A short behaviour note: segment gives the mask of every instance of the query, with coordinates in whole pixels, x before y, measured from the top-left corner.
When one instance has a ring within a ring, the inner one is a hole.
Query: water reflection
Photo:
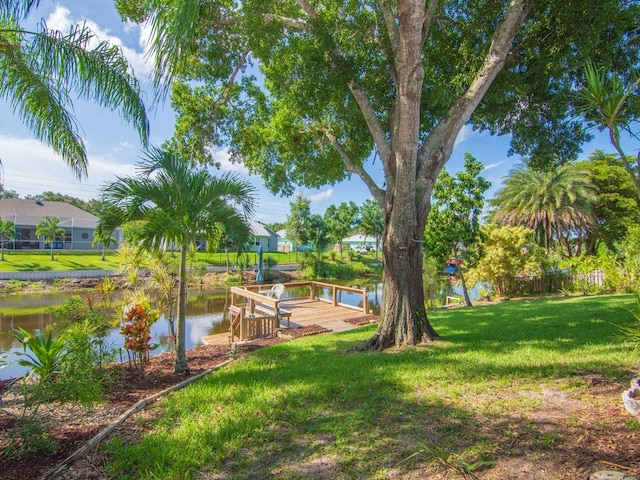
[[[14,328],[21,327],[31,332],[41,329],[57,321],[45,310],[49,307],[62,305],[69,294],[39,294],[0,298],[0,351],[17,351],[22,349],[19,343],[9,334]],[[230,300],[229,288],[206,289],[190,291],[187,304],[186,335],[186,348],[189,349],[201,344],[202,337],[213,334],[228,332],[229,326],[226,314]],[[378,281],[352,281],[343,284],[368,289],[367,300],[368,312],[379,313],[382,302],[382,283]],[[167,352],[173,347],[170,341],[169,321],[162,315],[152,328],[152,343],[161,345],[153,353]],[[360,295],[340,291],[338,300],[342,303],[360,306],[361,300]],[[449,281],[445,279],[439,286],[437,296],[443,299],[455,292]],[[110,331],[109,341],[116,349],[124,343],[118,327]],[[0,370],[0,380],[21,374],[19,367],[13,366]],[[308,294],[308,288],[296,289],[289,288],[286,295],[289,299]],[[324,295],[330,297],[329,291],[325,290]]]

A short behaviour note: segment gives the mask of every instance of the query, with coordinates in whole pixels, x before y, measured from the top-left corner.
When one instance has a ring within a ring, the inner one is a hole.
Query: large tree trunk
[[[495,34],[482,66],[464,94],[458,98],[445,116],[432,129],[420,146],[420,108],[424,72],[422,61],[423,42],[436,13],[438,1],[430,0],[427,9],[423,0],[398,0],[395,15],[387,2],[380,2],[393,52],[393,77],[396,89],[396,101],[389,115],[389,140],[361,89],[352,86],[351,91],[361,107],[383,161],[387,189],[384,195],[374,187],[369,188],[385,210],[385,231],[383,239],[383,298],[384,302],[379,327],[375,335],[367,344],[373,348],[382,349],[394,344],[414,344],[421,340],[439,338],[428,321],[425,311],[422,277],[422,245],[425,225],[430,208],[430,197],[438,174],[451,155],[456,137],[480,102],[504,64],[511,45],[533,4],[533,0],[512,0]],[[352,165],[352,169],[361,176],[367,185],[372,184],[371,179]]]
[[[382,295],[383,300],[380,318],[380,323],[376,334],[368,341],[368,346],[375,349],[383,349],[393,345],[399,346],[403,344],[414,345],[420,342],[438,339],[439,337],[427,319],[424,295],[422,273],[423,262],[422,241],[411,241],[416,232],[412,229],[399,229],[399,234],[385,233],[382,250],[384,266],[382,282],[383,286]],[[388,230],[392,231],[397,230],[390,226]],[[425,231],[423,223],[421,232]]]
[[[394,122],[391,127],[391,153],[387,176],[392,179],[387,188],[385,203],[385,230],[383,234],[383,305],[378,330],[368,343],[371,348],[380,349],[403,344],[414,345],[424,340],[434,340],[439,337],[428,321],[424,299],[422,272],[422,246],[427,215],[418,194],[417,159],[419,142],[421,93],[424,74],[421,52],[425,7],[424,2],[399,2],[397,14],[402,26],[395,32],[394,59],[397,75],[397,97],[394,110]]]
[[[176,357],[174,367],[174,372],[187,372],[188,370],[186,355],[186,299],[187,295],[186,282],[186,271],[187,249],[188,247],[185,245],[181,247],[181,252],[179,270],[179,275],[177,319],[176,352]]]

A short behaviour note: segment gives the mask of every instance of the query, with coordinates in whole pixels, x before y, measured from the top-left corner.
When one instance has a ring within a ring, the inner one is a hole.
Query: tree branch
[[[353,161],[344,148],[337,140],[335,136],[325,128],[324,134],[327,139],[340,155],[347,171],[358,175],[368,187],[374,198],[380,205],[384,205],[385,199],[385,191],[379,187],[373,179],[364,168]]]
[[[386,133],[375,112],[364,89],[353,81],[350,81],[348,85],[350,91],[356,100],[374,140],[377,148],[386,170],[388,164],[391,158],[391,148]]]
[[[295,0],[295,1],[305,13],[308,17],[314,20],[318,20],[318,15],[314,7],[311,5],[305,0]]]
[[[246,60],[251,50],[246,49],[240,59],[237,63],[231,75],[227,81],[226,88],[223,90],[227,93],[224,96],[223,104],[227,104],[229,102],[232,92],[232,86],[234,85],[236,77]]]
[[[504,65],[512,43],[519,30],[526,19],[535,0],[513,0],[503,20],[497,29],[482,66],[467,90],[450,109],[447,114],[434,128],[418,152],[418,163],[417,178],[420,189],[428,187],[426,183],[428,178],[434,178],[433,174],[439,172],[451,155],[457,135],[481,101],[496,77]]]
[[[422,38],[421,43],[423,47],[434,19],[436,19],[436,11],[440,0],[431,0],[429,4],[425,13],[425,20],[423,25],[422,34]]]
[[[309,25],[304,21],[288,17],[285,17],[273,14],[265,14],[264,16],[265,20],[265,24],[273,21],[280,21],[285,25],[297,29],[302,30],[309,31],[310,29]]]
[[[398,42],[399,35],[399,31],[398,26],[396,22],[396,18],[387,0],[377,0],[382,12],[392,48],[394,52]]]

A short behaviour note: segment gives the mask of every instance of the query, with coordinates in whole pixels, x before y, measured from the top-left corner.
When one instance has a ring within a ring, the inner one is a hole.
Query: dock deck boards
[[[367,316],[362,311],[340,306],[334,306],[327,302],[305,298],[306,299],[288,299],[282,302],[281,307],[291,313],[290,324],[290,328],[303,327],[313,325],[317,325],[335,332],[338,332],[357,328],[357,326],[347,322],[345,320]],[[202,338],[202,342],[207,345],[220,345],[229,343],[229,332],[206,336]]]

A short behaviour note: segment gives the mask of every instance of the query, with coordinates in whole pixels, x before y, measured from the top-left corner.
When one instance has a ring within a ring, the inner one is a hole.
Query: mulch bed
[[[152,356],[146,368],[144,377],[137,369],[115,364],[114,369],[118,370],[118,381],[112,393],[107,397],[105,402],[88,412],[82,409],[67,405],[52,404],[43,406],[39,412],[39,418],[50,425],[52,437],[58,445],[57,451],[48,455],[38,455],[18,457],[11,457],[6,454],[9,443],[11,430],[21,409],[21,382],[16,383],[1,399],[0,410],[0,477],[5,480],[39,479],[105,428],[136,402],[221,364],[231,357],[231,349],[228,345],[198,347],[187,352],[189,373],[173,373],[173,357],[170,353]],[[261,347],[286,341],[275,337],[235,346],[235,358]],[[0,383],[0,392],[6,382]],[[74,478],[92,478],[82,476]]]

